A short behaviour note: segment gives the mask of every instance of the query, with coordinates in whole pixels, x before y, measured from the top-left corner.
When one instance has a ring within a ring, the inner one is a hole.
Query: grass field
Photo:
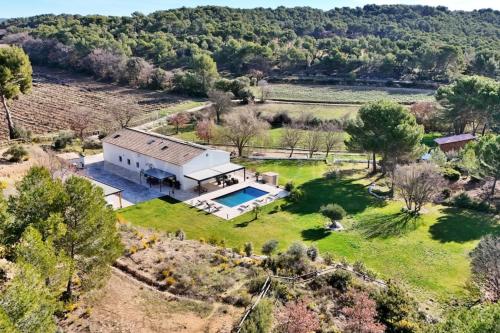
[[[473,249],[482,235],[500,230],[491,217],[478,213],[437,206],[428,206],[425,214],[417,220],[409,220],[400,214],[401,204],[397,202],[383,204],[367,194],[366,186],[372,181],[358,173],[338,179],[326,179],[322,176],[328,167],[323,163],[289,162],[253,162],[246,166],[261,171],[271,170],[280,173],[280,184],[292,180],[304,190],[305,196],[298,204],[290,204],[282,200],[264,207],[259,219],[253,220],[252,214],[246,214],[230,221],[225,221],[178,202],[158,199],[124,209],[119,213],[123,219],[139,226],[173,232],[181,227],[191,239],[209,238],[224,239],[227,245],[232,247],[241,246],[250,240],[257,250],[269,239],[278,239],[282,250],[294,241],[315,243],[322,252],[331,252],[337,259],[344,257],[351,262],[360,260],[385,278],[394,278],[408,284],[419,298],[443,299],[460,294],[469,274],[468,252]],[[325,220],[318,212],[321,205],[334,202],[341,204],[349,214],[344,224],[348,227],[345,232],[332,233],[324,228]],[[277,208],[282,204],[286,204],[283,210]]]
[[[278,99],[294,101],[308,101],[338,103],[351,103],[356,104],[370,102],[382,99],[388,99],[403,103],[410,103],[420,101],[434,101],[434,90],[396,88],[374,87],[351,86],[329,85],[311,85],[289,84],[271,84],[269,87],[269,99]],[[260,96],[257,86],[255,89],[255,95]]]
[[[285,112],[292,118],[297,119],[303,114],[310,113],[316,117],[323,120],[349,118],[353,118],[357,113],[360,107],[359,105],[331,105],[309,104],[273,103],[269,102],[262,104],[256,104],[254,107],[256,111],[260,112],[263,116],[268,117],[276,113]]]

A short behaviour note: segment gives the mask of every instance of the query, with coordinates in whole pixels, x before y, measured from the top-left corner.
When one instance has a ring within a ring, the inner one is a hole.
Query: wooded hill
[[[338,8],[327,11],[307,7],[266,9],[237,9],[209,6],[158,11],[146,16],[137,12],[125,17],[110,16],[48,15],[11,19],[0,24],[0,28],[7,28],[10,34],[2,41],[23,44],[34,62],[44,62],[90,72],[86,60],[94,50],[103,50],[114,56],[140,57],[161,68],[168,70],[189,67],[193,54],[206,53],[214,58],[220,71],[224,70],[235,76],[250,73],[277,74],[322,74],[351,78],[378,78],[391,79],[449,81],[461,73],[482,75],[498,78],[500,74],[500,12],[488,9],[469,12],[449,10],[445,7],[390,5],[368,5],[361,8]]]

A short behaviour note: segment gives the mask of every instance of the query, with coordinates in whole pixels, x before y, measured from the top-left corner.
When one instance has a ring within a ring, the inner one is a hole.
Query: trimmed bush
[[[320,207],[320,213],[331,220],[342,220],[346,215],[346,211],[340,205],[336,204],[328,204],[328,205]]]

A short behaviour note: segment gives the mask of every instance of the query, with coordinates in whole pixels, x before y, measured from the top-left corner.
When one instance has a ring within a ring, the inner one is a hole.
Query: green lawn
[[[434,101],[434,90],[399,88],[373,87],[354,86],[324,85],[279,84],[278,84],[269,84],[270,91],[268,99],[280,99],[294,101],[308,101],[338,103],[363,103],[375,101],[381,99],[388,99],[403,103],[410,103],[418,101]],[[255,95],[259,97],[258,87],[255,87]]]
[[[387,278],[395,278],[408,284],[418,297],[443,299],[460,293],[469,273],[468,252],[473,249],[482,235],[500,230],[491,217],[477,213],[436,206],[427,207],[428,212],[416,221],[403,219],[400,214],[401,204],[394,202],[384,205],[367,194],[366,185],[372,180],[360,177],[359,173],[336,180],[328,180],[322,177],[328,167],[324,163],[296,162],[252,162],[247,167],[261,171],[272,170],[280,173],[280,184],[292,180],[304,190],[306,196],[297,204],[290,204],[283,200],[266,206],[258,220],[253,220],[251,214],[246,214],[231,221],[225,221],[177,202],[158,199],[120,210],[120,215],[127,221],[139,226],[172,232],[182,227],[190,239],[211,238],[224,239],[228,246],[239,246],[251,240],[257,250],[268,239],[279,239],[281,250],[295,240],[316,244],[322,252],[328,251],[338,258],[344,257],[351,261],[361,260],[370,268]],[[333,202],[340,203],[349,214],[345,224],[349,230],[333,234],[324,228],[325,220],[318,212],[321,205]],[[277,207],[283,203],[285,207],[281,212]]]

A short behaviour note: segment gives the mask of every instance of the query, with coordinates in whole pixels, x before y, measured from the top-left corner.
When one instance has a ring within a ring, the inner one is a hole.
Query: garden
[[[332,168],[322,162],[267,161],[263,162],[247,162],[246,166],[257,171],[274,171],[280,173],[280,183],[285,184],[291,181],[304,192],[303,197],[294,204],[283,200],[264,207],[257,220],[250,212],[230,221],[225,221],[211,215],[170,199],[157,199],[124,209],[119,212],[120,218],[137,226],[170,232],[182,229],[189,239],[221,244],[234,248],[242,247],[246,243],[251,241],[257,250],[268,240],[275,239],[279,241],[279,249],[283,250],[296,240],[317,246],[321,253],[329,253],[339,260],[346,260],[352,263],[360,261],[383,278],[392,278],[404,283],[422,300],[443,300],[462,294],[469,274],[469,261],[468,254],[477,244],[481,236],[499,231],[499,226],[493,217],[482,213],[436,205],[427,205],[421,217],[408,218],[401,214],[402,204],[398,202],[383,202],[368,194],[367,187],[374,179],[368,176],[364,166],[342,165],[337,177],[324,177]],[[326,227],[326,219],[320,213],[320,206],[336,202],[346,210],[347,216],[343,222],[346,230],[334,233]]]

